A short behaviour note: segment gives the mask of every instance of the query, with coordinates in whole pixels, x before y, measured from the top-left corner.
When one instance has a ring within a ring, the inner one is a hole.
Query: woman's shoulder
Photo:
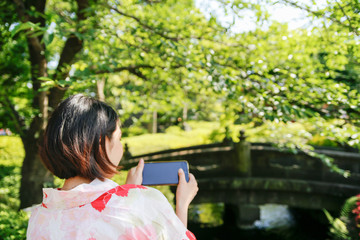
[[[107,186],[111,186],[111,189],[109,189],[103,194],[114,194],[120,197],[127,197],[129,194],[142,195],[149,197],[165,198],[165,197],[162,193],[162,192],[155,188],[148,186],[132,184],[126,184],[120,185],[113,181],[109,179],[106,179],[103,183],[107,185]]]
[[[95,200],[91,202],[91,206],[95,209],[101,212],[106,209],[109,204],[113,209],[119,208],[136,209],[140,211],[143,206],[149,206],[149,204],[153,206],[164,205],[167,200],[165,196],[161,192],[156,189],[149,187],[140,185],[128,184],[119,185],[105,192]]]
[[[125,185],[120,185],[119,184],[118,189],[121,193],[122,191],[124,195],[128,195],[128,194],[130,191],[139,194],[150,197],[152,196],[155,197],[165,197],[162,193],[161,191],[152,187],[140,185],[128,184],[123,184]]]

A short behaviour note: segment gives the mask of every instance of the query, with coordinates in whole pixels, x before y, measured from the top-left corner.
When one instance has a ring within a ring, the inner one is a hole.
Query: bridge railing
[[[234,157],[228,157],[233,154],[234,148],[233,144],[215,143],[213,144],[209,144],[175,149],[171,149],[157,152],[134,156],[127,154],[128,156],[121,160],[120,164],[125,168],[123,169],[128,169],[136,165],[138,161],[142,158],[146,162],[168,161],[173,160],[187,160],[189,163],[190,171],[198,178],[210,176],[221,176],[224,172],[224,168],[226,168],[227,159],[231,159]]]
[[[351,176],[347,178],[343,177],[341,174],[334,172],[321,161],[320,159],[312,157],[302,152],[295,154],[288,151],[281,150],[268,144],[252,144],[251,149],[252,173],[252,177],[259,177],[297,179],[303,179],[317,181],[322,181],[358,185],[360,181],[360,154],[355,152],[346,152],[339,148],[320,148],[314,149],[318,153],[324,154],[334,159],[333,163],[342,169],[350,171]]]

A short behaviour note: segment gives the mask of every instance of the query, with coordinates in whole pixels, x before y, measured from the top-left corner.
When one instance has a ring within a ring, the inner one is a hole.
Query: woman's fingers
[[[136,170],[137,174],[141,174],[141,176],[144,168],[144,160],[141,158],[139,161],[137,167],[136,165]]]
[[[141,158],[137,166],[132,168],[128,171],[127,179],[126,180],[126,184],[130,184],[141,185],[142,181],[142,174],[144,167],[144,160],[142,159]]]
[[[197,192],[199,188],[198,189],[198,184],[193,174],[189,173],[189,183],[193,185],[195,187],[193,187],[195,195],[196,195]]]
[[[189,182],[187,182],[185,178],[185,174],[182,169],[179,169],[178,173],[179,177],[179,183],[177,187],[176,196],[176,201],[179,207],[183,207],[187,208],[190,203],[198,192],[198,185],[196,180],[193,174],[189,173]]]
[[[196,181],[196,180],[193,174],[191,173],[189,173],[189,182],[192,181],[190,182],[195,181]]]
[[[181,167],[178,171],[179,180],[179,184],[184,183],[182,182],[186,182],[185,175],[185,174],[182,168]]]

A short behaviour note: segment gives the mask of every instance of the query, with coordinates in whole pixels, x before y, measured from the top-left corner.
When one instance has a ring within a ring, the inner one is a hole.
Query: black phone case
[[[189,181],[189,177],[188,162],[186,161],[171,161],[167,162],[153,162],[145,163],[143,173],[143,180],[142,185],[174,185],[178,184],[178,169],[182,168],[185,174],[186,181]]]

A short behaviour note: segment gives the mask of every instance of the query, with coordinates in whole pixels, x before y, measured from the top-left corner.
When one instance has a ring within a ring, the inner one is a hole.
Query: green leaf
[[[52,42],[54,38],[55,34],[53,33],[49,34],[45,34],[43,40],[44,38],[44,42],[46,46],[50,45]]]
[[[19,24],[14,27],[11,32],[11,37],[14,37],[18,32],[28,30],[32,30],[27,34],[32,34],[36,33],[39,34],[38,32],[39,30],[42,34],[43,32],[45,30],[39,27],[39,22],[38,24],[34,24],[34,23],[27,21],[29,22],[21,23]]]

